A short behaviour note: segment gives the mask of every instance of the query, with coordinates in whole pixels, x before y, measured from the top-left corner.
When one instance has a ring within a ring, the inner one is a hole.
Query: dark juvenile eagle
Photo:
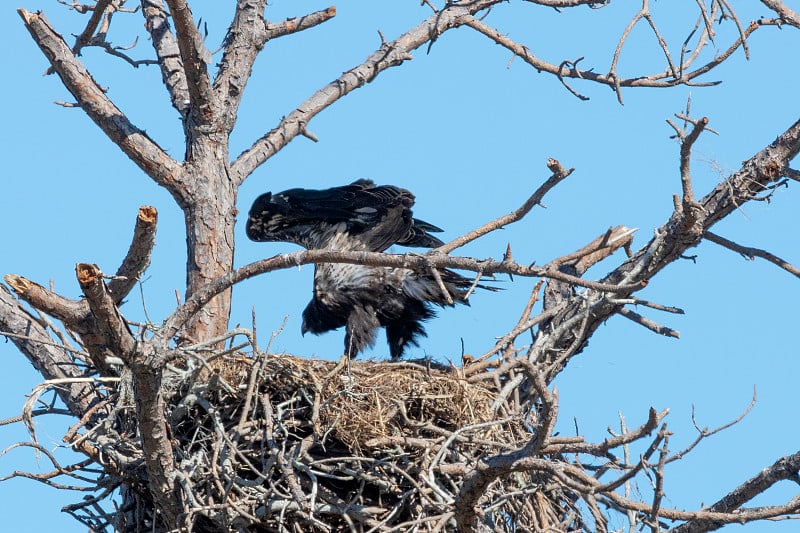
[[[267,192],[256,199],[249,213],[246,230],[249,238],[255,241],[287,241],[312,249],[382,252],[394,244],[429,248],[441,245],[442,241],[430,233],[443,231],[432,224],[413,218],[411,208],[416,198],[410,191],[390,185],[377,186],[370,180],[359,180],[348,185],[321,190],[295,188],[274,194]],[[313,296],[303,313],[302,333],[310,332],[316,335],[342,327],[346,328],[345,353],[353,357],[366,348],[374,345],[378,327],[385,327],[392,360],[399,359],[408,344],[418,345],[418,337],[427,335],[421,323],[435,315],[430,305],[452,306],[432,275],[401,268],[375,267],[351,264],[322,263],[315,266]],[[439,273],[452,302],[467,303],[465,296],[473,281],[447,269],[438,269]]]

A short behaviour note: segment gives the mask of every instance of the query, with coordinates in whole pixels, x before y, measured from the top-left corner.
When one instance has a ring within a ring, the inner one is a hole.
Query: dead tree
[[[744,24],[725,0],[697,1],[697,17],[680,52],[669,49],[645,0],[624,29],[606,74],[580,66],[581,59],[549,62],[488,24],[491,9],[507,9],[497,0],[427,2],[431,15],[392,41],[385,40],[367,58],[309,97],[239,155],[231,156],[228,142],[256,56],[273,40],[323,23],[336,15],[335,7],[276,23],[265,19],[266,0],[239,0],[216,66],[186,0],[143,0],[134,8],[121,1],[99,0],[95,5],[67,4],[89,18],[71,47],[41,12],[19,11],[23,23],[81,109],[148,176],[169,192],[185,214],[188,249],[185,301],[159,326],[128,323],[119,308],[149,265],[157,222],[156,209],[141,207],[128,254],[112,277],[90,262],[75,266],[84,299],[71,300],[19,275],[9,274],[0,290],[0,329],[45,377],[20,418],[32,430],[32,441],[15,445],[35,448],[53,463],[53,472],[28,476],[52,484],[63,477],[96,484],[96,495],[66,509],[93,530],[147,531],[398,531],[411,529],[461,531],[606,531],[612,514],[655,531],[711,531],[725,524],[788,516],[800,510],[800,497],[774,506],[748,507],[748,502],[781,480],[798,480],[800,452],[783,457],[715,503],[689,512],[666,506],[662,489],[665,469],[715,430],[702,430],[690,448],[672,454],[664,413],[651,410],[641,424],[598,443],[554,434],[559,398],[551,383],[583,349],[600,324],[618,314],[662,335],[676,333],[631,309],[634,305],[674,314],[682,311],[638,298],[635,294],[666,266],[706,239],[745,255],[761,257],[798,276],[798,268],[768,252],[740,245],[710,231],[713,226],[743,204],[772,196],[779,186],[800,177],[789,165],[800,150],[800,120],[701,198],[694,194],[690,162],[693,144],[708,127],[708,119],[682,114],[671,124],[680,143],[680,195],[675,196],[673,213],[644,245],[633,250],[633,230],[619,225],[574,252],[536,267],[515,262],[510,245],[502,258],[480,260],[453,254],[464,245],[524,217],[573,171],[552,158],[541,184],[519,208],[423,255],[314,250],[276,256],[233,269],[237,191],[246,178],[299,135],[315,139],[308,126],[319,112],[460,26],[474,29],[540,72],[554,76],[578,99],[581,84],[605,84],[622,100],[624,89],[713,84],[704,76],[746,45],[749,35],[778,26],[800,27],[800,17],[780,0],[762,0],[771,17]],[[233,284],[281,268],[324,262],[344,262],[425,270],[457,268],[481,277],[499,274],[540,278],[514,327],[483,355],[465,358],[461,367],[440,367],[429,362],[381,363],[332,363],[278,355],[260,345],[253,329],[228,329]],[[97,46],[136,66],[155,63],[186,134],[183,160],[172,157],[116,106],[79,58],[82,48]],[[36,441],[31,419],[60,408],[34,409],[38,399],[51,388],[76,421],[63,439],[87,459],[67,467]],[[632,28],[647,25],[664,54],[665,69],[624,78],[616,68]],[[156,59],[136,60],[108,41],[112,16],[142,16]],[[702,53],[720,22],[736,26],[738,36],[707,60]],[[583,277],[590,267],[622,249],[627,253],[608,274],[594,282]],[[600,8],[605,0],[531,0],[543,8]],[[654,480],[649,501],[635,499],[626,488],[643,474]],[[117,509],[104,511],[101,502],[118,497]]]

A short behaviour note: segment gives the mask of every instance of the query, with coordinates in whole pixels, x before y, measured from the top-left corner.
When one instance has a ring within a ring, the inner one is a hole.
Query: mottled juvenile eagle
[[[256,199],[249,213],[246,230],[249,238],[255,241],[285,241],[295,243],[309,249],[382,252],[394,244],[415,247],[437,247],[443,242],[430,233],[443,231],[432,224],[413,218],[411,208],[416,200],[410,191],[390,185],[377,186],[370,180],[361,179],[348,185],[321,190],[297,188],[274,194],[267,192]],[[313,296],[303,313],[302,333],[310,332],[316,335],[342,327],[346,328],[345,353],[353,357],[366,348],[374,345],[378,327],[385,327],[392,360],[399,359],[408,344],[418,345],[418,337],[427,335],[421,323],[435,315],[430,305],[453,306],[431,274],[401,268],[377,267],[350,264],[322,263],[315,266]],[[447,269],[438,269],[452,303],[468,303],[465,296],[473,281]]]

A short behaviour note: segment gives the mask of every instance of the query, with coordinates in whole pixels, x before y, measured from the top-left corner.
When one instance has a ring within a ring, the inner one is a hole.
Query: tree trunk
[[[191,201],[184,209],[187,237],[187,282],[186,299],[195,293],[199,288],[233,269],[234,245],[234,228],[237,211],[235,206],[237,195],[236,187],[229,178],[227,139],[223,142],[212,142],[209,137],[195,144],[195,149],[188,155],[195,161],[186,165],[186,172],[182,180],[190,190]],[[227,329],[231,306],[231,289],[214,297],[185,327],[185,337],[194,342],[209,339],[224,333]]]

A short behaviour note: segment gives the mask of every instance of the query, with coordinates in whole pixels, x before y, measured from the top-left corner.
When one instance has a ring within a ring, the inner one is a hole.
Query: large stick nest
[[[456,369],[409,363],[332,362],[271,355],[254,359],[241,356],[219,358],[199,372],[186,372],[171,402],[170,423],[183,477],[180,488],[187,494],[186,525],[195,531],[397,531],[420,526],[425,530],[455,530],[453,506],[464,471],[485,456],[519,449],[532,435],[522,419],[506,415],[506,404],[497,400],[502,383],[470,382]],[[582,525],[574,498],[559,485],[520,472],[494,482],[482,498],[482,522],[488,530],[504,531],[566,529]],[[144,483],[127,483],[125,491],[125,523],[116,527],[132,530],[152,522],[152,501]],[[145,470],[139,465],[136,478],[140,479]]]

